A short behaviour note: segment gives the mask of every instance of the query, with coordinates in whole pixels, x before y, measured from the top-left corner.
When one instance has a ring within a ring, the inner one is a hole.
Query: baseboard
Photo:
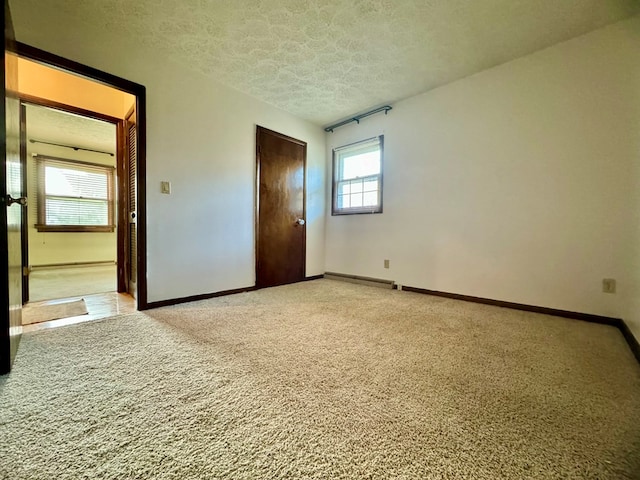
[[[302,281],[311,281],[320,279],[324,278],[324,275],[322,274],[318,275],[310,276],[304,278]]]
[[[175,305],[179,304],[208,299],[252,291],[258,289],[254,286],[247,287],[222,291],[211,293],[202,294],[159,301],[152,302],[148,302],[145,310]]]
[[[621,324],[619,326],[620,330],[636,359],[640,364],[640,344],[624,320],[621,320]]]
[[[555,316],[611,326],[618,328],[622,334],[638,362],[640,363],[640,345],[635,337],[624,321],[620,318],[610,317],[584,313],[517,303],[452,293],[425,289],[407,286],[403,285],[401,290],[405,291],[424,294],[489,305]]]
[[[394,281],[361,276],[337,273],[335,272],[325,272],[324,278],[335,280],[343,281],[377,287],[380,288],[392,289],[396,289],[397,287]]]
[[[57,268],[74,267],[80,267],[103,266],[116,265],[116,261],[98,261],[82,262],[60,263],[49,264],[33,265],[29,266],[30,270],[49,269]]]
[[[163,307],[196,301],[209,299],[224,296],[253,291],[260,289],[259,287],[254,286],[236,289],[226,290],[212,293],[202,294],[159,301],[149,302],[146,309],[150,309]],[[324,278],[324,275],[317,275],[306,277],[301,281],[310,281]]]

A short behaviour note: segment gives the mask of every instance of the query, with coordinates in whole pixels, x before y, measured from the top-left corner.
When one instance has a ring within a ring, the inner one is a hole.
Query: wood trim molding
[[[50,66],[52,65],[60,68],[94,80],[102,84],[122,90],[135,95],[139,89],[144,87],[136,83],[86,65],[74,61],[40,49],[18,41],[16,44],[16,54],[21,57],[31,60],[38,63]]]
[[[225,296],[253,291],[258,289],[254,286],[227,290],[212,293],[202,294],[159,301],[149,302],[147,304],[148,309],[151,309],[169,306],[185,303]]]
[[[227,290],[212,293],[202,294],[160,301],[150,302],[148,304],[148,308],[150,309],[174,305],[213,298],[260,290],[261,288],[254,286]],[[303,282],[316,280],[324,278],[324,274],[306,277],[302,280]],[[264,287],[268,289],[273,287]]]
[[[242,288],[226,290],[212,293],[202,294],[185,297],[152,302],[148,302],[148,308],[150,309],[174,305],[196,301],[242,293],[260,290],[257,286],[251,286]],[[305,277],[303,281],[311,281],[324,278],[324,275],[314,275],[316,276]],[[271,288],[270,286],[265,288]]]
[[[551,308],[530,305],[472,296],[439,291],[425,289],[403,285],[401,289],[405,291],[436,296],[458,300],[512,309],[537,313],[601,324],[615,327],[619,329],[636,359],[640,364],[640,345],[624,320],[620,318],[597,315]]]
[[[305,277],[303,281],[311,281],[315,280],[322,279],[324,278],[324,274],[320,274],[320,275],[309,276]]]
[[[38,97],[28,94],[20,93],[19,98],[23,103],[41,106],[63,111],[69,113],[73,113],[81,116],[116,124],[122,120],[122,119],[108,115],[78,107],[73,106],[68,104]]]
[[[640,344],[624,320],[621,319],[618,327],[638,362],[640,363]]]
[[[517,303],[485,298],[452,293],[425,289],[407,286],[403,285],[401,290],[405,291],[443,297],[448,298],[476,303],[484,304],[513,309],[556,316],[573,319],[582,320],[590,322],[616,326],[621,319],[603,316],[563,310]]]

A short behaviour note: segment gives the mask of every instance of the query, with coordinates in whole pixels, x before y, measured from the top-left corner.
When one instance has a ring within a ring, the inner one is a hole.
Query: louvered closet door
[[[128,264],[129,270],[128,274],[129,282],[129,293],[136,298],[137,294],[137,191],[136,187],[137,155],[137,135],[135,119],[135,112],[127,119],[128,149],[127,167],[128,179],[128,202],[129,222],[128,249],[129,255]]]

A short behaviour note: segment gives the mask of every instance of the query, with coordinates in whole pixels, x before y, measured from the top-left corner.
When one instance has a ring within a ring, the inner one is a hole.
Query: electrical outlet
[[[390,267],[390,261],[387,259],[385,259],[384,262],[384,267],[385,269],[389,269]]]
[[[170,182],[166,181],[161,181],[161,193],[164,194],[170,194],[171,192],[171,186]]]
[[[602,280],[602,291],[605,293],[616,293],[616,281],[617,280],[613,279],[606,278]]]

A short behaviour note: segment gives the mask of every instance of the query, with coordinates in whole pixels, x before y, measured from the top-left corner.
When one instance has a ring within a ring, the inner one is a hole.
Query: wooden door
[[[22,194],[23,174],[20,161],[20,121],[19,116],[20,104],[17,91],[17,57],[15,53],[15,39],[7,0],[4,3],[3,19],[5,35],[5,44],[3,52],[1,87],[3,100],[0,109],[0,134],[2,138],[0,150],[0,241],[0,270],[2,277],[0,292],[2,299],[0,303],[0,373],[7,373],[11,368],[19,343],[21,331],[22,285],[22,273],[21,232],[23,209],[26,200]]]
[[[29,277],[30,273],[29,260],[28,237],[28,204],[23,206],[22,211],[21,237],[22,275],[22,305],[26,304],[29,300]],[[26,122],[26,105],[20,102],[20,160],[22,176],[22,188],[23,196],[27,196],[28,186],[27,163],[27,145]]]
[[[126,128],[127,141],[126,176],[128,199],[127,197],[128,208],[127,217],[128,221],[127,240],[127,265],[128,293],[135,298],[137,298],[137,231],[137,141],[136,113],[135,106],[127,117],[125,124]]]
[[[118,292],[125,292],[137,299],[137,170],[137,134],[136,113],[135,104],[118,127],[119,150],[117,171],[118,175],[118,229],[117,233],[118,251]]]
[[[305,194],[306,164],[306,143],[258,126],[257,132],[257,211],[256,286],[260,288],[298,282],[305,278],[306,242]]]

